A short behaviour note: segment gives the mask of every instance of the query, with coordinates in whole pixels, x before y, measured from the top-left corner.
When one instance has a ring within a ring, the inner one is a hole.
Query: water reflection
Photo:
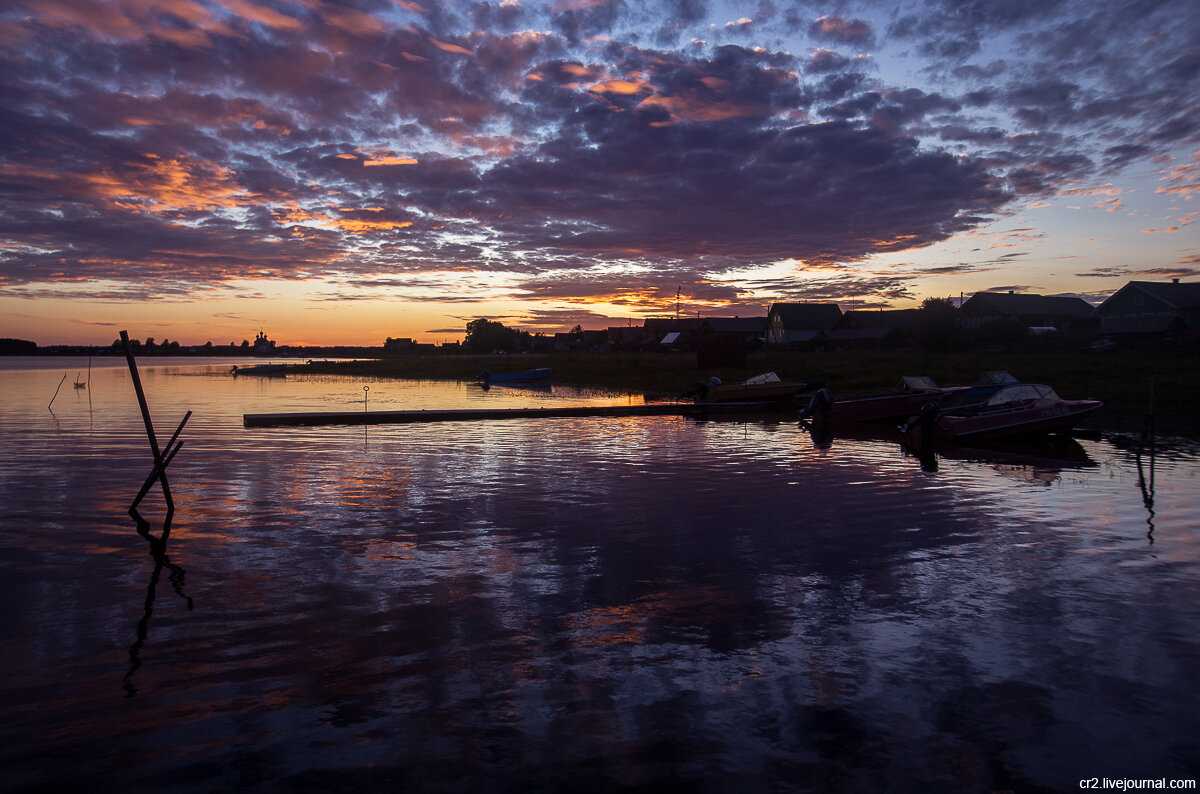
[[[137,510],[135,505],[129,509],[134,518],[138,533],[148,542],[149,552],[154,563],[144,601],[144,610],[136,628],[136,638],[129,650],[130,665],[121,682],[127,698],[137,697],[137,690],[133,680],[134,674],[142,665],[140,655],[147,638],[156,595],[157,587],[164,569],[168,571],[168,578],[173,590],[186,604],[188,611],[193,609],[193,600],[184,591],[186,572],[181,566],[172,562],[166,552],[173,512],[169,511],[163,521],[160,534],[156,537],[151,530],[151,525]]]
[[[409,791],[679,788],[694,790],[1067,790],[1084,777],[1185,777],[1200,761],[1194,742],[1200,693],[1200,508],[1194,496],[1200,461],[1195,448],[1157,444],[1153,462],[1133,445],[1086,439],[1053,450],[937,450],[934,473],[893,437],[836,437],[818,444],[788,417],[603,418],[427,425],[244,430],[241,413],[379,407],[459,407],[483,400],[585,400],[595,396],[515,396],[458,385],[320,380],[270,383],[145,367],[146,390],[163,416],[191,408],[186,452],[170,466],[175,513],[146,498],[131,529],[127,502],[147,473],[146,437],[124,372],[94,370],[95,423],[84,400],[58,399],[58,426],[44,410],[58,372],[5,382],[0,411],[0,592],[0,644],[9,668],[0,683],[0,762],[19,787],[269,791],[388,786]],[[1154,545],[1146,544],[1147,494],[1153,499]]]
[[[800,428],[811,440],[814,450],[829,450],[837,443],[852,445],[867,441],[893,446],[918,464],[921,470],[928,473],[936,473],[944,461],[965,461],[989,464],[1003,476],[1047,486],[1058,480],[1062,472],[1097,467],[1096,463],[1077,439],[1066,436],[1055,436],[997,439],[986,444],[964,445],[941,441],[925,441],[914,447],[891,428],[880,426],[841,427],[835,432],[828,422],[815,418],[800,421]]]
[[[1151,435],[1139,444],[1135,456],[1138,475],[1138,482],[1142,497],[1142,500],[1148,514],[1146,521],[1148,527],[1147,534],[1150,543],[1154,543],[1154,520],[1155,516],[1154,507],[1155,481],[1155,448],[1154,437]],[[1148,462],[1144,460],[1144,453],[1148,458]]]

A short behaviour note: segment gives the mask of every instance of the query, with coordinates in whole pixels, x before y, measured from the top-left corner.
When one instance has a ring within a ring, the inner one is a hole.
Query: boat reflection
[[[1068,436],[1052,436],[998,439],[972,445],[943,441],[928,441],[912,445],[892,428],[875,425],[854,425],[834,428],[829,422],[814,419],[801,421],[800,428],[810,436],[815,449],[830,450],[838,441],[851,442],[868,441],[894,443],[904,454],[917,460],[923,471],[937,472],[944,461],[958,461],[990,464],[1002,475],[1042,485],[1049,485],[1056,481],[1063,471],[1093,468],[1098,465],[1076,439]]]

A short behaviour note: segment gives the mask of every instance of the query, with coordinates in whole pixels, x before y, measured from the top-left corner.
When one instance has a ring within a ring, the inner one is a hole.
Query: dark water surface
[[[504,791],[650,789],[718,791],[1069,791],[1085,778],[1200,778],[1200,455],[1194,445],[1160,442],[1153,464],[1129,445],[1085,440],[1046,457],[947,450],[931,471],[889,439],[836,440],[826,449],[789,421],[698,421],[682,418],[590,419],[244,430],[241,413],[361,408],[394,409],[640,401],[636,398],[409,382],[229,378],[223,366],[141,364],[147,395],[163,440],[189,408],[194,414],[170,473],[177,506],[164,562],[156,563],[125,511],[151,466],[129,374],[119,367],[95,367],[90,389],[74,389],[75,362],[0,372],[0,642],[6,667],[0,690],[0,788],[62,787],[93,791]],[[163,513],[157,490],[147,502],[157,532]]]

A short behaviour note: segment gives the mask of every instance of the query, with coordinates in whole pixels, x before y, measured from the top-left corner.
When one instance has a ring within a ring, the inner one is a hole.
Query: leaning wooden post
[[[166,474],[166,465],[157,440],[130,342],[126,331],[122,329],[120,333],[133,383],[150,445],[154,457],[156,473],[161,483],[168,510],[173,513],[174,505]],[[131,507],[131,511],[136,508],[137,501]]]
[[[163,450],[164,455],[161,467],[156,463],[151,473],[146,480],[131,506],[130,511],[135,510],[137,506],[146,496],[154,483],[176,455],[183,445],[183,441],[175,442],[191,415],[190,409],[186,414],[175,432]]]

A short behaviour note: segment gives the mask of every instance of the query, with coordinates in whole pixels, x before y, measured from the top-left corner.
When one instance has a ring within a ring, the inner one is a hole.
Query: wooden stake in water
[[[52,411],[52,405],[58,394],[62,384],[66,379],[66,374],[64,374],[49,404],[48,405],[48,410]]]
[[[122,330],[119,335],[123,343],[129,368],[154,460],[154,467],[145,484],[129,509],[131,514],[136,514],[136,508],[156,480],[161,484],[169,515],[174,513],[174,504],[166,474],[166,467],[182,445],[176,441],[192,412],[187,413],[167,445],[167,456],[159,446],[131,346],[126,331]]]

